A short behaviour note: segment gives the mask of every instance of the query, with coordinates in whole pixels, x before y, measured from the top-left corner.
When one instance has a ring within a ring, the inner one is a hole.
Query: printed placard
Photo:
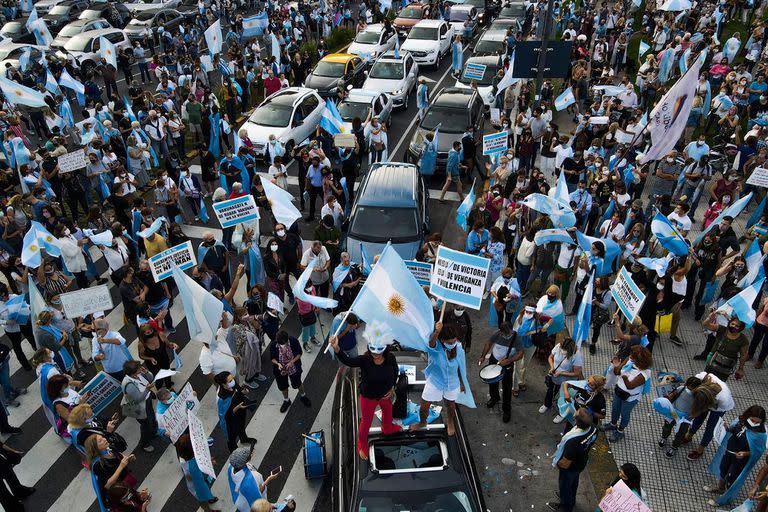
[[[483,136],[483,155],[493,155],[504,151],[508,149],[508,130]]]
[[[213,203],[213,208],[222,228],[227,228],[245,222],[259,219],[259,213],[252,195],[248,194],[240,197],[215,203]]]
[[[165,412],[158,417],[158,422],[161,427],[167,431],[174,444],[187,428],[189,423],[187,410],[195,413],[199,409],[200,404],[192,389],[191,384],[187,383]]]
[[[182,270],[190,268],[197,264],[191,241],[187,241],[164,251],[148,259],[155,282],[159,282],[171,276],[172,272],[172,268],[171,263],[173,262]]]
[[[617,483],[612,486],[612,492],[608,493],[601,501],[599,505],[600,510],[604,512],[651,512],[651,510],[621,479]]]
[[[107,311],[111,310],[114,306],[111,294],[108,286],[105,284],[88,288],[66,293],[60,295],[60,300],[67,317],[72,319],[82,317],[94,313]]]
[[[633,322],[640,310],[646,296],[639,288],[632,279],[626,268],[622,267],[617,279],[610,289],[612,296],[616,302],[618,307],[629,321]]]
[[[354,134],[341,133],[334,135],[334,146],[341,148],[354,148],[356,145],[356,137]]]
[[[90,392],[90,395],[86,401],[91,407],[95,416],[100,413],[113,401],[122,394],[121,383],[106,373],[101,371],[82,388],[79,393],[81,397],[86,393]]]
[[[492,125],[495,126],[500,126],[501,124],[501,113],[500,109],[491,107],[493,108],[490,108],[490,120]]]
[[[421,262],[413,260],[405,261],[404,262],[406,266],[420,285],[425,286],[429,286],[431,281],[431,276],[433,268],[430,263]]]
[[[204,425],[192,410],[187,411],[190,438],[195,459],[201,471],[213,478],[216,478],[216,473],[212,463],[210,448],[207,441],[208,437],[205,432]]]
[[[465,67],[464,78],[472,80],[482,80],[485,73],[487,67],[485,64],[473,63],[467,63]]]
[[[753,170],[746,183],[750,185],[768,188],[768,169],[760,167]]]
[[[479,310],[483,299],[486,281],[489,275],[490,259],[469,254],[440,246],[438,250],[435,266],[431,278],[430,293],[436,297],[452,303]]]
[[[85,155],[84,149],[80,149],[58,156],[59,175],[85,168],[87,163]]]

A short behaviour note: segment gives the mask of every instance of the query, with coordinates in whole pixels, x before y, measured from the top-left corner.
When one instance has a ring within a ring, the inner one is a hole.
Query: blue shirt
[[[467,237],[465,249],[467,253],[475,254],[479,252],[481,246],[485,245],[489,240],[490,236],[488,230],[484,229],[483,230],[482,234],[478,235],[478,234],[474,229],[469,233]]]
[[[577,189],[573,192],[569,194],[569,200],[576,202],[577,208],[575,209],[580,209],[584,204],[584,211],[586,215],[590,212],[592,205],[592,196],[587,190],[581,191]]]
[[[307,176],[310,180],[310,184],[314,187],[322,187],[322,180],[323,182],[322,174],[320,166],[316,167],[310,164],[307,171]]]
[[[92,343],[92,357],[94,358],[100,354],[104,354],[105,358],[101,362],[105,372],[110,373],[116,373],[123,370],[123,364],[127,361],[131,360],[126,344],[125,340],[117,331],[108,331],[104,336],[105,339],[117,339],[121,341],[119,345],[104,343],[99,343],[94,336]]]
[[[459,166],[460,160],[460,151],[453,149],[451,149],[448,154],[446,169],[450,176],[455,177],[460,175],[460,170]]]
[[[428,364],[424,371],[426,377],[432,385],[445,392],[451,391],[460,388],[460,383],[458,370],[459,364],[458,356],[449,361],[448,356],[448,352],[439,341],[434,348],[427,346]]]
[[[699,162],[702,156],[709,154],[710,148],[706,142],[700,146],[698,146],[697,141],[692,141],[686,146],[685,151],[688,155],[691,158],[697,162]]]

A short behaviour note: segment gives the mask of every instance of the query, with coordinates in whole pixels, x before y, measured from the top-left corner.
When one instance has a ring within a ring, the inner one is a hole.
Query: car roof
[[[472,63],[481,64],[488,66],[500,67],[500,57],[497,55],[484,55],[482,56],[473,56],[466,60],[467,63],[472,62]]]
[[[427,20],[421,20],[414,25],[417,27],[438,27],[446,23],[442,20],[425,19]]]
[[[354,88],[349,90],[347,95],[347,99],[357,102],[366,102],[371,103],[378,97],[383,93],[375,91],[359,88]]]
[[[268,102],[288,106],[293,106],[298,101],[315,92],[313,89],[301,87],[291,87],[282,89],[268,98]]]
[[[424,10],[427,6],[428,8],[428,4],[416,3],[411,3],[407,5],[406,8],[412,8],[420,10]]]
[[[121,29],[113,28],[106,28],[102,29],[89,30],[78,35],[74,37],[97,37],[116,32],[122,33],[123,31]]]
[[[325,56],[320,60],[327,62],[344,63],[348,62],[354,58],[359,58],[359,56],[354,54],[344,53],[333,53]]]
[[[416,206],[416,195],[418,191],[419,174],[415,165],[395,162],[372,166],[366,175],[357,194],[357,206],[404,208],[412,208]]]
[[[434,100],[433,105],[445,106],[446,107],[466,108],[475,92],[471,89],[467,89],[452,87],[443,89],[440,93]]]
[[[394,50],[388,50],[380,55],[379,60],[384,59],[394,61],[404,61],[406,56],[406,55],[410,53],[406,50],[400,50],[400,58],[395,57]]]
[[[455,4],[451,6],[451,10],[464,11],[469,11],[476,8],[475,6],[462,4]]]
[[[506,31],[502,30],[489,30],[482,34],[478,41],[504,41],[506,38]]]
[[[66,26],[82,27],[83,26],[90,23],[94,23],[98,21],[105,21],[107,20],[95,19],[79,19],[79,18],[69,22]]]
[[[376,23],[378,24],[375,24],[367,25],[363,31],[364,32],[377,32],[375,33],[381,32],[383,28],[382,24]]]

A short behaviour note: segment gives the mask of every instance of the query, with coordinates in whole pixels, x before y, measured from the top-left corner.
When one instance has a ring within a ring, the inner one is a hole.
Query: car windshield
[[[476,45],[474,51],[475,53],[494,54],[503,52],[504,48],[507,45],[503,42],[499,41],[484,40],[480,40]]]
[[[262,126],[273,127],[285,127],[289,125],[292,112],[292,108],[289,106],[272,103],[268,103],[258,108],[257,108],[251,116],[249,120],[254,123]]]
[[[0,33],[7,34],[14,34],[19,33],[22,27],[21,23],[17,22],[9,22],[4,25],[0,31]]]
[[[368,77],[379,79],[402,79],[404,75],[403,62],[383,61],[378,61],[373,66]]]
[[[467,123],[460,120],[467,119],[467,111],[449,108],[445,108],[438,106],[434,106],[428,109],[420,126],[421,128],[430,131],[434,131],[440,124],[440,132],[453,133],[462,133]]]
[[[88,20],[101,18],[102,14],[102,10],[93,10],[89,9],[84,11],[80,14],[79,19],[88,19]]]
[[[340,115],[343,121],[350,122],[355,118],[359,118],[362,122],[367,119],[370,109],[370,104],[359,102],[345,101],[339,104],[338,109]]]
[[[380,34],[376,32],[370,32],[366,31],[358,34],[355,39],[355,42],[365,44],[376,44],[379,42],[379,38]]]
[[[454,22],[459,21],[463,21],[467,19],[470,11],[463,10],[451,9],[449,17],[450,21]]]
[[[499,68],[496,66],[489,66],[487,65],[484,73],[482,79],[476,80],[478,86],[490,86],[492,83],[494,77],[498,71]],[[473,79],[467,78],[466,73],[466,66],[465,70],[460,79],[460,82],[466,85],[470,85]]]
[[[499,17],[506,18],[521,18],[525,16],[525,5],[520,4],[503,8],[500,12]]]
[[[406,8],[401,10],[398,17],[402,18],[411,19],[422,19],[422,9],[410,8]]]
[[[363,493],[357,508],[358,512],[385,512],[398,511],[421,512],[441,511],[462,512],[474,512],[478,511],[473,505],[466,493],[458,490],[445,488],[446,489],[420,489],[416,491],[405,491],[373,493]]]
[[[463,5],[473,6],[474,7],[484,9],[485,7],[485,1],[487,0],[466,0]]]
[[[338,78],[343,76],[345,71],[345,64],[337,62],[322,61],[317,64],[315,69],[312,74],[317,76],[324,77],[329,77]]]
[[[92,38],[85,36],[75,36],[67,42],[64,46],[66,50],[73,51],[84,51],[89,44]]]
[[[434,27],[415,27],[411,29],[407,39],[422,40],[438,40],[438,28]]]
[[[79,25],[67,25],[59,32],[58,36],[71,37],[76,35],[82,32],[82,25],[78,26]]]
[[[70,6],[61,5],[57,5],[52,8],[49,12],[50,15],[66,15],[68,14],[70,10]]]
[[[145,21],[150,20],[154,17],[157,13],[153,11],[146,11],[144,12],[140,12],[135,15],[135,20]]]
[[[350,236],[360,240],[374,242],[385,242],[389,240],[400,242],[409,240],[419,237],[419,232],[416,212],[415,208],[397,208],[366,206],[358,206],[349,231]]]

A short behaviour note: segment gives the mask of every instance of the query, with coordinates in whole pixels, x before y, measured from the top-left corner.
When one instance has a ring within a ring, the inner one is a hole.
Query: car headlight
[[[424,138],[422,131],[417,129],[415,134],[410,143],[410,148],[413,153],[421,155],[422,150],[422,145]]]
[[[398,89],[394,91],[393,92],[392,94],[396,96],[402,94],[403,90],[404,89]]]

